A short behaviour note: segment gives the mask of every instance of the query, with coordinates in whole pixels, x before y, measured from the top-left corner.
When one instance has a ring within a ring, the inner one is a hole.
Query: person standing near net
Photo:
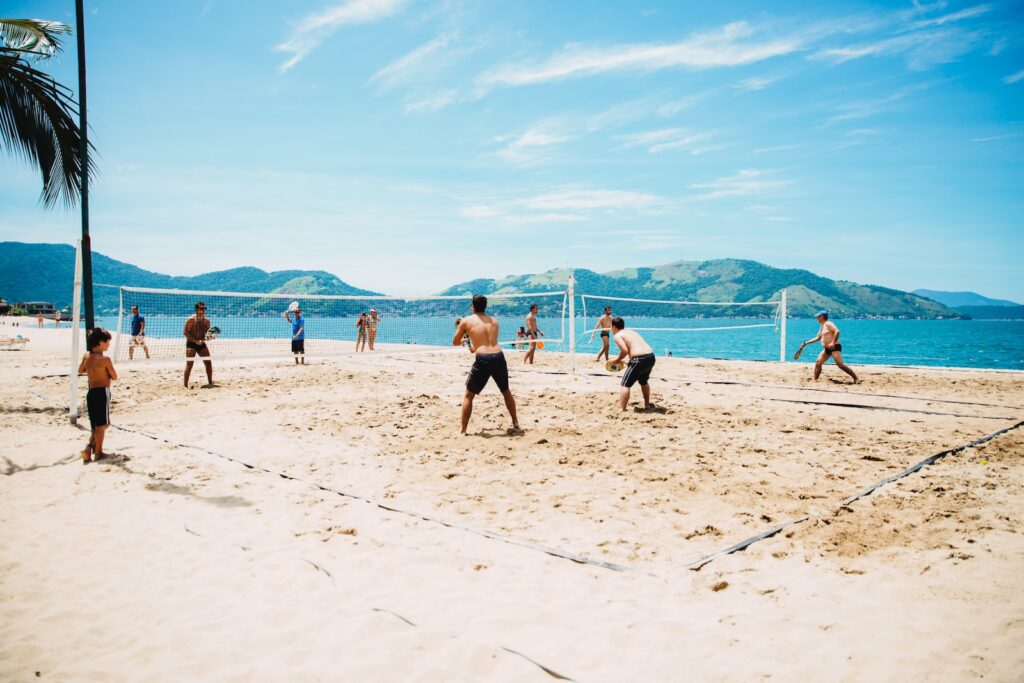
[[[148,360],[150,357],[150,353],[146,344],[145,337],[145,318],[139,314],[139,310],[137,305],[131,306],[132,317],[130,323],[131,341],[129,347],[129,360],[133,359],[134,347],[141,346]]]
[[[806,346],[820,340],[823,348],[815,362],[813,376],[814,380],[818,380],[823,366],[828,359],[832,358],[838,368],[850,376],[856,385],[859,380],[854,371],[843,363],[842,356],[842,345],[839,341],[840,331],[834,323],[828,320],[829,313],[826,309],[817,313],[816,318],[820,326],[817,336],[802,343],[794,355],[794,359],[798,358]]]
[[[649,379],[656,360],[653,350],[638,332],[626,329],[622,318],[613,318],[611,324],[615,341],[620,351],[619,356],[608,364],[618,364],[628,355],[631,359],[622,377],[619,401],[621,411],[626,411],[631,392],[631,387],[636,383],[640,384],[644,402],[644,410],[650,410],[655,408],[650,399]]]
[[[602,317],[596,323],[594,330],[600,329],[600,336],[602,344],[602,348],[595,359],[596,363],[600,361],[603,354],[605,361],[609,360],[610,338],[610,334],[612,326],[612,307],[606,306]]]
[[[295,364],[300,364],[305,364],[304,349],[304,320],[301,314],[301,309],[297,302],[294,302],[285,313],[285,317],[292,325],[291,350],[295,358]]]
[[[356,351],[365,351],[366,346],[368,321],[367,315],[365,312],[361,312],[356,324],[357,332]],[[362,350],[360,347],[362,344]]]
[[[205,316],[206,308],[204,302],[200,301],[195,304],[195,314],[186,320],[183,333],[186,339],[186,357],[191,359],[197,355],[205,359],[211,355],[205,340],[210,330],[210,320]],[[205,369],[208,381],[205,387],[213,387],[213,369],[211,360],[204,360]],[[188,389],[190,376],[194,361],[187,360],[184,372],[184,386]]]
[[[371,308],[369,317],[367,315],[367,334],[370,338],[370,351],[374,350],[374,342],[377,341],[377,324],[381,322],[381,317],[376,308]]]
[[[543,332],[539,330],[537,323],[537,313],[539,309],[537,304],[531,304],[528,315],[525,317],[527,337],[531,340],[536,340],[538,336],[544,336]],[[530,341],[528,349],[524,357],[524,364],[533,364],[535,353],[537,349],[537,343]]]
[[[499,324],[495,318],[486,314],[487,300],[484,295],[475,295],[472,300],[472,315],[460,321],[452,342],[452,346],[461,346],[465,337],[468,336],[475,351],[475,359],[467,379],[466,388],[461,413],[461,435],[465,436],[467,428],[472,412],[474,399],[485,387],[489,379],[493,378],[504,399],[505,404],[512,421],[512,426],[508,431],[509,435],[521,433],[517,415],[515,399],[509,388],[508,371],[506,360],[498,342]]]

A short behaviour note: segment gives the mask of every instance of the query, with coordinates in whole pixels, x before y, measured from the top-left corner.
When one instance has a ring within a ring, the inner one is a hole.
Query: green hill
[[[827,308],[837,317],[953,318],[962,317],[958,312],[939,303],[913,294],[883,287],[828,279],[805,270],[775,268],[750,260],[721,259],[709,261],[680,261],[655,267],[644,267],[601,273],[583,269],[575,271],[576,291],[580,293],[619,297],[668,300],[757,302],[777,299],[782,288],[787,289],[789,314],[794,317],[811,317],[818,309]],[[565,287],[569,270],[555,269],[544,273],[512,276],[496,280],[478,279],[450,287],[441,294],[540,292]],[[682,315],[709,315],[736,314],[736,309],[693,308],[682,309]],[[652,306],[648,312],[632,306],[632,315],[664,313],[664,307]]]
[[[328,272],[295,270],[268,272],[252,267],[244,267],[192,276],[173,276],[147,271],[93,251],[94,284],[101,284],[172,289],[275,293],[349,295],[371,295],[377,293],[353,287]],[[28,301],[49,301],[61,309],[70,305],[73,293],[74,263],[74,247],[61,244],[34,244],[14,242],[0,242],[0,296],[9,302]],[[118,292],[115,288],[94,287],[95,309],[98,314],[116,312],[118,307]]]

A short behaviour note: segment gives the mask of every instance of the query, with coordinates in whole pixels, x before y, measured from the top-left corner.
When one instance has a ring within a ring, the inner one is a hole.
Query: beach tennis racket
[[[536,348],[541,350],[544,349],[544,342],[542,341],[540,341],[536,343]]]
[[[605,369],[609,372],[619,372],[624,368],[624,364],[620,362],[607,361],[605,365]]]
[[[796,360],[800,357],[804,348],[803,346],[800,346],[794,354],[793,359]]]
[[[214,340],[221,333],[221,329],[216,326],[212,326],[209,330],[205,336],[205,340]]]

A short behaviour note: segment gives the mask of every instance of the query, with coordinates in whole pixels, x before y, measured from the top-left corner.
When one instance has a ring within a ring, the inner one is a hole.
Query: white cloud
[[[497,217],[501,212],[497,209],[491,206],[478,205],[465,207],[459,210],[459,214],[465,218],[476,219],[483,219]]]
[[[992,9],[992,5],[986,4],[972,7],[931,19],[917,21],[911,24],[910,29],[918,29],[928,27],[944,25],[958,21],[983,15]]]
[[[1020,71],[1005,77],[1002,79],[1005,84],[1013,84],[1024,79],[1024,70],[1020,70]]]
[[[522,86],[575,77],[589,76],[618,71],[651,71],[676,67],[707,68],[744,65],[787,54],[800,48],[799,41],[793,38],[754,40],[758,31],[747,22],[734,22],[711,32],[693,34],[683,41],[666,44],[626,44],[602,49],[570,46],[540,64],[506,64],[484,74],[478,79],[483,85],[504,86]]]
[[[982,143],[1014,138],[1019,137],[1020,134],[1016,133],[1009,134],[1006,134],[974,138],[969,141],[973,143]]]
[[[529,208],[551,211],[568,210],[590,211],[601,210],[639,210],[653,208],[663,203],[662,199],[653,194],[627,191],[605,190],[568,189],[532,197],[519,202]]]
[[[832,124],[847,121],[857,120],[871,117],[881,113],[899,108],[900,104],[911,92],[929,87],[931,84],[923,84],[904,88],[883,98],[846,103],[839,106],[841,112],[827,119],[826,124]]]
[[[412,97],[406,99],[403,106],[404,113],[420,113],[437,111],[446,107],[462,99],[456,89],[449,88],[424,95],[419,95]]]
[[[744,169],[735,174],[704,183],[696,183],[689,185],[690,189],[702,191],[694,198],[702,200],[710,200],[734,197],[743,197],[764,196],[789,185],[792,181],[781,179],[773,179],[767,176],[768,172],[755,169]]]
[[[287,53],[291,55],[279,68],[280,73],[292,68],[315,49],[338,28],[345,25],[371,23],[397,13],[407,4],[408,0],[348,0],[320,12],[308,15],[298,22],[287,39],[275,47],[276,51]]]
[[[742,92],[759,91],[769,86],[777,81],[777,78],[763,77],[756,77],[742,80],[733,87]]]
[[[385,88],[392,88],[397,86],[406,85],[422,77],[424,71],[437,68],[439,61],[443,61],[442,55],[456,38],[455,34],[445,34],[437,37],[377,71],[369,80],[370,83],[376,83]]]
[[[498,156],[511,163],[518,164],[528,164],[540,161],[549,153],[551,147],[564,143],[572,139],[569,135],[562,133],[547,125],[541,124],[536,127],[527,130],[518,136],[504,148],[498,152]]]
[[[705,144],[712,136],[711,132],[694,133],[681,128],[668,128],[624,135],[615,138],[622,141],[625,147],[645,147],[649,153],[658,153],[668,151],[685,151],[695,155],[723,147],[719,145]]]

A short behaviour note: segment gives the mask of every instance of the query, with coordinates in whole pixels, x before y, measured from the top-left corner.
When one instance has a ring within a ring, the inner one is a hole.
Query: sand
[[[27,350],[0,353],[5,401],[0,411],[0,680],[552,680],[883,680],[1022,680],[1024,661],[1024,427],[954,454],[846,506],[843,500],[933,454],[1024,421],[1022,373],[857,367],[864,383],[851,387],[832,365],[816,384],[807,366],[659,358],[651,388],[666,413],[617,412],[617,380],[581,355],[574,380],[565,355],[539,352],[537,365],[523,369],[519,353],[508,352],[524,435],[505,436],[509,420],[493,384],[478,398],[468,437],[458,437],[458,413],[469,353],[311,357],[306,368],[282,360],[214,362],[218,389],[199,389],[201,363],[184,389],[179,364],[139,361],[119,364],[106,460],[82,466],[76,455],[88,436],[67,419],[70,330],[26,329]],[[694,570],[687,568],[744,539],[797,520],[777,534]]]

